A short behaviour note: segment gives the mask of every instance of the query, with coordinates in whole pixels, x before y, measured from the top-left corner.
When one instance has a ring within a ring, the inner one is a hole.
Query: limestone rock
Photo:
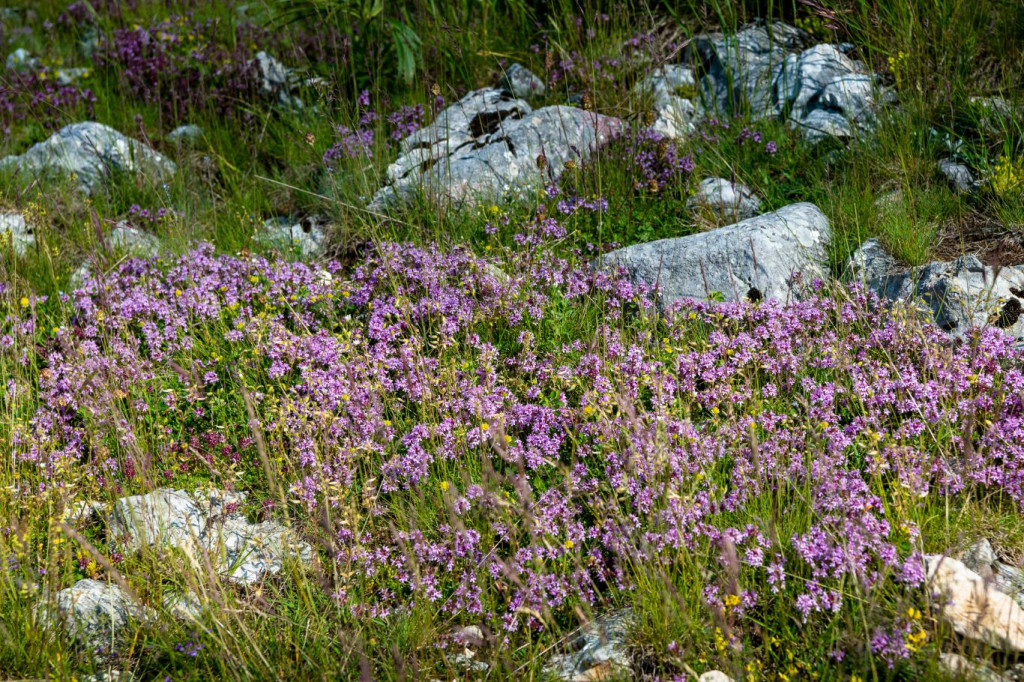
[[[627,637],[632,618],[632,611],[624,610],[596,618],[582,627],[570,645],[572,651],[554,656],[545,668],[546,673],[556,679],[568,682],[589,682],[594,680],[611,679],[627,676],[632,665],[627,650],[628,644]]]
[[[187,622],[197,620],[201,618],[203,614],[203,606],[198,596],[194,593],[190,591],[186,592],[180,592],[172,590],[168,590],[163,594],[162,603],[164,610],[176,619]]]
[[[687,200],[687,209],[694,212],[704,210],[710,211],[721,219],[730,219],[733,223],[759,215],[760,199],[745,185],[722,178],[707,178],[701,182],[693,196]]]
[[[888,275],[896,269],[897,263],[876,237],[867,240],[851,255],[847,261],[845,270],[847,279],[853,282],[859,282],[863,284],[870,282],[884,282]]]
[[[107,238],[108,244],[111,248],[138,257],[153,257],[159,253],[160,242],[157,237],[131,225],[125,221],[120,221],[110,233]]]
[[[168,141],[175,144],[192,144],[201,139],[204,134],[204,130],[200,126],[192,124],[187,124],[178,127],[171,131],[167,136]]]
[[[942,652],[939,658],[939,667],[951,675],[963,679],[978,682],[1008,682],[1008,679],[983,663],[971,660],[959,654],[950,652]]]
[[[732,677],[720,671],[714,670],[703,673],[698,679],[698,682],[734,682]]]
[[[30,247],[35,244],[35,237],[22,214],[13,212],[0,212],[0,245],[4,245],[8,239],[17,256],[24,256]]]
[[[946,178],[954,189],[960,193],[970,193],[976,189],[975,180],[969,168],[948,158],[943,158],[938,163],[938,169]]]
[[[605,267],[624,267],[631,278],[658,285],[661,299],[665,305],[687,298],[707,299],[716,297],[715,292],[727,301],[774,299],[781,302],[791,301],[798,294],[791,280],[793,273],[800,272],[805,281],[825,276],[826,245],[832,235],[828,218],[812,203],[798,203],[735,224],[698,234],[630,246],[607,254],[601,264]]]
[[[972,545],[961,559],[966,566],[987,580],[993,581],[995,586],[1001,591],[1012,597],[1017,604],[1024,608],[1024,571],[1000,560],[988,539],[981,539]]]
[[[43,604],[42,621],[45,627],[59,626],[72,640],[89,649],[109,651],[122,642],[130,625],[147,618],[149,614],[144,609],[137,605],[116,585],[89,579],[83,579],[56,594],[51,608],[51,604]]]
[[[697,84],[692,68],[685,64],[674,64],[660,67],[638,84],[638,89],[643,92],[650,92],[653,96],[653,104],[656,117],[651,128],[656,132],[669,138],[678,139],[690,134],[695,130],[694,120],[700,115],[700,109],[695,100],[697,93]]]
[[[370,204],[371,210],[380,211],[411,200],[421,194],[431,200],[459,205],[477,203],[497,203],[506,198],[523,199],[533,196],[534,191],[559,177],[567,163],[579,164],[587,160],[597,148],[623,131],[626,125],[618,119],[567,106],[550,106],[533,112],[525,101],[514,98],[505,91],[486,89],[472,92],[440,114],[432,124],[413,133],[402,141],[403,154],[387,170],[388,184],[377,191]]]
[[[312,257],[322,253],[327,236],[322,221],[314,218],[307,218],[297,222],[285,217],[267,219],[258,236],[259,241],[284,251],[297,250],[302,257]]]
[[[99,188],[111,173],[143,173],[159,180],[168,179],[176,170],[175,164],[164,156],[142,143],[127,137],[105,125],[93,122],[83,122],[66,126],[46,140],[35,145],[20,156],[8,156],[0,161],[0,169],[15,168],[26,174],[37,175],[54,172],[74,175],[80,188],[90,194]]]
[[[1006,652],[1024,652],[1024,611],[1012,598],[998,590],[989,582],[957,560],[943,555],[924,555],[927,582],[941,614],[961,636],[976,640]]]
[[[24,48],[18,48],[8,55],[5,62],[6,69],[14,71],[19,70],[30,70],[35,69],[38,65],[38,59],[32,56],[30,52]]]
[[[657,117],[653,129],[670,137],[680,137],[693,131],[693,120],[703,115],[722,117],[748,112],[753,119],[788,117],[792,127],[799,128],[812,143],[830,137],[850,137],[873,129],[877,104],[891,99],[890,93],[879,88],[874,77],[863,64],[848,57],[843,45],[820,44],[809,47],[810,35],[784,23],[758,21],[743,27],[733,35],[707,34],[696,36],[691,43],[688,55],[690,63],[662,67],[643,80],[641,86],[654,92]],[[702,75],[696,80],[690,64]]]
[[[221,575],[238,584],[247,585],[281,571],[287,558],[294,556],[304,561],[312,560],[313,550],[288,528],[274,521],[253,524],[237,513],[236,507],[244,500],[244,495],[216,490],[188,494],[180,490],[161,488],[147,494],[121,498],[115,505],[109,524],[111,537],[123,543],[126,549],[134,552],[147,547],[181,550],[196,566],[203,566],[202,555],[207,552],[212,563]]]
[[[517,98],[526,98],[543,96],[546,91],[544,82],[525,67],[518,63],[514,63],[503,72],[500,85],[505,88]]]
[[[255,71],[259,80],[260,91],[265,96],[271,99],[275,99],[281,105],[295,109],[303,109],[303,104],[300,98],[291,94],[291,74],[289,69],[281,62],[265,51],[258,51],[249,64]]]
[[[920,267],[893,272],[884,281],[876,280],[867,284],[883,297],[893,301],[919,301],[929,309],[936,324],[954,337],[960,337],[973,327],[995,326],[1018,338],[1024,336],[1024,269],[1020,266],[996,269],[985,265],[972,253],[948,262],[933,262]]]

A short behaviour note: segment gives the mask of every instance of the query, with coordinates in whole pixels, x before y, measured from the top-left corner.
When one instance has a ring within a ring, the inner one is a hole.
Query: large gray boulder
[[[533,111],[526,102],[501,89],[475,90],[441,113],[432,124],[413,133],[401,142],[402,154],[387,170],[388,183],[375,194],[370,204],[371,210],[382,210],[421,196],[455,205],[498,202],[506,198],[526,198],[546,183],[557,179],[567,163],[583,163],[600,146],[625,130],[625,123],[618,119],[566,106],[552,106]]]
[[[807,47],[811,36],[782,22],[754,22],[732,35],[707,34],[694,37],[688,53],[689,63],[662,67],[643,80],[640,86],[653,92],[656,117],[654,130],[675,139],[692,132],[694,120],[702,116],[726,117],[738,113],[748,113],[755,120],[766,118],[786,118],[812,142],[831,137],[853,137],[873,129],[878,103],[889,99],[889,94],[879,87],[873,74],[861,63],[848,57],[842,45],[821,44]]]
[[[708,211],[719,219],[725,219],[736,222],[756,216],[759,212],[760,200],[752,190],[743,184],[723,178],[714,177],[703,180],[698,186],[694,194],[687,201],[687,209],[694,212]]]
[[[172,161],[141,142],[134,140],[103,124],[92,122],[83,122],[66,126],[44,141],[32,146],[23,154],[0,159],[0,169],[12,168],[33,176],[54,173],[73,175],[80,189],[88,194],[96,191],[112,173],[144,174],[156,180],[166,180],[176,172],[176,166]]]
[[[214,490],[190,494],[180,490],[161,488],[146,494],[122,498],[115,504],[109,523],[110,534],[129,551],[137,551],[150,547],[162,550],[173,549],[181,552],[198,567],[204,567],[203,555],[207,554],[218,573],[236,584],[247,585],[280,572],[290,557],[296,557],[303,561],[312,561],[313,551],[309,544],[300,540],[291,529],[273,520],[252,524],[238,512],[238,507],[245,498],[243,494]]]
[[[866,243],[851,259],[851,263],[859,259],[876,263],[862,280],[866,286],[884,299],[919,305],[939,327],[954,337],[961,337],[972,328],[995,326],[1018,338],[1024,337],[1024,266],[995,268],[985,265],[972,253],[950,261],[937,261],[915,268],[898,268],[890,257],[885,258],[878,253],[880,245]]]
[[[79,645],[94,651],[110,652],[125,640],[127,629],[133,624],[147,619],[151,614],[144,608],[134,603],[119,586],[90,579],[83,579],[73,585],[56,593],[52,602],[41,604],[41,622],[47,629],[58,629]]]
[[[777,108],[773,95],[774,79],[784,61],[791,52],[801,49],[811,40],[805,32],[781,22],[770,23],[759,21],[748,25],[733,35],[707,34],[695,37],[691,45],[691,57],[704,75],[700,81],[703,107],[710,113],[716,113],[722,116],[748,110],[755,119],[776,114]]]
[[[21,213],[0,211],[0,245],[5,244],[8,240],[16,255],[24,256],[27,251],[35,242],[35,236]]]
[[[702,233],[625,247],[607,254],[601,263],[605,267],[622,267],[635,280],[658,286],[661,301],[667,305],[683,299],[723,299],[727,301],[774,299],[784,303],[800,295],[792,276],[799,272],[805,281],[825,276],[826,246],[832,234],[828,218],[812,203],[798,203],[735,224]]]

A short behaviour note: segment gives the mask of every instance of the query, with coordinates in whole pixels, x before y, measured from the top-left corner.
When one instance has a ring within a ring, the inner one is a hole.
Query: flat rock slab
[[[245,495],[216,490],[190,494],[180,490],[161,488],[146,494],[122,498],[116,503],[110,517],[109,530],[111,537],[130,551],[138,551],[148,547],[179,550],[199,567],[203,566],[202,554],[207,554],[219,574],[240,585],[246,585],[280,572],[289,556],[310,562],[313,554],[312,548],[282,524],[272,521],[252,524],[237,512]]]
[[[826,246],[832,234],[828,218],[812,203],[798,203],[732,225],[697,234],[630,246],[606,254],[600,263],[604,267],[623,267],[632,279],[657,286],[662,303],[666,305],[685,299],[721,299],[727,301],[774,299],[781,302],[793,300],[798,293],[791,280],[794,273],[801,273],[806,281],[825,276]]]
[[[388,184],[375,194],[370,204],[372,210],[384,210],[422,196],[430,200],[455,205],[498,203],[506,199],[527,199],[547,183],[558,179],[568,163],[582,164],[601,146],[625,130],[627,125],[618,119],[567,106],[552,106],[533,111],[527,103],[502,90],[484,89],[469,93],[459,102],[442,112],[431,125],[417,131],[402,141],[403,154],[387,169]]]
[[[114,173],[143,174],[155,180],[166,180],[176,172],[176,166],[171,160],[142,143],[127,137],[106,125],[93,122],[83,122],[66,126],[46,140],[30,147],[24,154],[0,159],[0,169],[12,168],[33,176],[52,174],[72,175],[81,191],[92,194]]]

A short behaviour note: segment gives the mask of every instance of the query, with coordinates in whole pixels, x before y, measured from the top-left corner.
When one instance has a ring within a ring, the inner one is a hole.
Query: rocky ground
[[[0,85],[0,305],[0,439],[7,453],[0,471],[0,674],[11,679],[405,679],[825,679],[1024,679],[1024,650],[1024,489],[1024,178],[1019,43],[1012,9],[989,7],[988,47],[973,46],[977,73],[929,43],[938,28],[982,31],[973,10],[946,8],[934,18],[868,15],[836,2],[769,21],[725,4],[734,21],[630,7],[627,22],[598,11],[577,16],[515,4],[461,14],[462,30],[427,9],[368,17],[304,9],[188,3],[184,6],[57,3],[2,9],[0,44],[10,47]],[[931,30],[906,54],[898,38]]]

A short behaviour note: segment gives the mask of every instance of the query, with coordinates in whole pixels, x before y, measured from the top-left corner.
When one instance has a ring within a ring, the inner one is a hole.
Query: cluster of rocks
[[[641,82],[639,87],[653,96],[656,115],[654,130],[672,138],[681,138],[693,132],[697,120],[704,116],[723,117],[740,112],[749,113],[755,120],[770,117],[787,120],[811,141],[834,137],[854,137],[873,128],[878,105],[892,101],[892,94],[864,64],[846,55],[852,45],[810,44],[811,38],[806,32],[783,23],[758,21],[731,35],[716,33],[696,36],[690,43],[682,63],[661,67]]]
[[[241,587],[255,584],[282,571],[289,559],[308,563],[313,560],[313,549],[289,528],[275,521],[251,523],[240,512],[246,494],[212,489],[193,493],[162,487],[147,494],[119,498],[109,510],[99,503],[80,503],[66,512],[67,522],[80,525],[96,522],[103,524],[109,542],[125,553],[149,550],[161,553],[174,552],[185,559],[199,576],[208,576],[211,570],[219,578]],[[49,627],[59,630],[78,644],[93,650],[112,651],[120,643],[132,624],[154,619],[157,611],[139,603],[135,597],[118,584],[85,579],[41,601],[41,621]],[[197,619],[203,615],[202,599],[193,593],[170,590],[164,593],[161,606],[165,612],[182,619]]]
[[[36,72],[44,68],[39,59],[35,57],[25,48],[17,48],[6,57],[5,66],[8,71],[25,72]],[[83,67],[60,67],[50,70],[53,81],[62,86],[74,85],[90,74],[90,69]]]
[[[954,337],[962,337],[973,327],[995,326],[1018,338],[1024,337],[1024,266],[995,268],[984,264],[974,255],[968,254],[951,261],[937,261],[918,267],[901,267],[876,238],[865,242],[850,258],[847,264],[848,276],[886,300],[917,305],[941,328]]]
[[[380,211],[401,203],[407,203],[421,196],[455,206],[479,203],[497,203],[511,196],[526,197],[545,185],[558,179],[566,167],[585,162],[602,145],[626,130],[626,123],[618,119],[569,106],[550,106],[533,110],[527,101],[502,88],[485,88],[473,91],[438,114],[433,123],[405,137],[400,143],[401,155],[387,170],[387,184],[375,193],[369,206],[371,210]]]

